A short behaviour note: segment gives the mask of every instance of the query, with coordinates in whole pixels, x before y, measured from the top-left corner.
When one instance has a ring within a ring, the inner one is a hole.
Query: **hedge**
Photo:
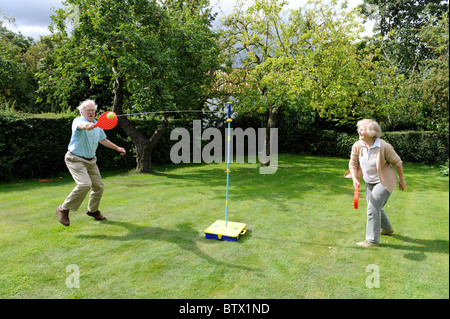
[[[0,114],[0,181],[9,181],[18,179],[43,178],[54,176],[67,171],[64,160],[64,155],[67,151],[71,133],[71,125],[74,118],[79,115],[71,114],[63,114],[59,115],[49,114],[36,115],[16,114]],[[116,152],[100,145],[97,151],[99,169],[134,168],[135,162],[133,142],[118,127],[114,129],[106,132],[107,138],[114,143],[123,147],[127,150],[127,156],[121,156]],[[160,148],[153,151],[153,162],[158,163],[165,162],[169,153],[164,147],[164,143],[159,143]],[[155,119],[143,121],[137,121],[136,125],[146,132],[152,132],[159,123]]]
[[[352,146],[358,138],[356,128],[348,132],[336,130],[324,129],[324,125],[320,124],[316,118],[307,116],[309,114],[292,114],[288,116],[281,116],[277,125],[279,128],[279,153],[284,152],[298,154],[308,154],[326,156],[333,156],[345,158],[349,158]],[[384,132],[382,138],[392,145],[404,162],[416,162],[431,165],[447,163],[449,156],[449,133],[436,131],[402,131],[398,132]]]
[[[449,134],[445,132],[421,131],[404,131],[402,132],[388,132],[384,133],[383,138],[394,147],[401,156],[402,160],[408,162],[417,162],[431,165],[436,164],[442,164],[448,161],[449,155]]]
[[[73,116],[63,115],[57,117],[53,116],[22,116],[8,114],[10,115],[0,115],[0,181],[8,181],[17,178],[31,178],[49,176],[56,174],[62,171],[61,156],[67,148],[68,143],[67,138],[67,127],[69,131]]]
[[[70,139],[71,123],[77,114],[51,114],[33,115],[19,114],[11,112],[0,112],[0,182],[32,178],[45,178],[51,176],[56,176],[62,172],[68,172],[63,159]],[[301,126],[293,120],[291,124],[283,123],[279,128],[279,153],[306,154],[349,158],[351,147],[357,138],[356,133],[350,133],[319,129],[311,125]],[[387,142],[391,143],[404,161],[424,163],[430,165],[444,163],[448,160],[448,150],[449,138],[448,133],[440,132],[390,132],[384,133],[383,137]],[[119,127],[106,132],[109,140],[127,149],[127,155],[123,157],[111,150],[100,146],[97,152],[99,159],[98,164],[101,169],[133,169],[136,165],[133,143],[123,132]],[[165,133],[153,151],[152,160],[154,164],[170,163],[170,150],[175,141],[170,140],[170,131],[176,127],[186,127],[188,131],[192,129],[192,122],[185,119],[171,120]],[[146,136],[150,136],[159,123],[159,119],[135,117],[133,122]],[[233,121],[234,127],[246,127],[244,122]]]
[[[416,162],[431,165],[442,164],[448,161],[449,155],[449,134],[444,132],[428,131],[404,131],[400,132],[386,132],[382,134],[382,139],[391,144],[404,162]],[[357,139],[356,133],[352,134],[328,130],[307,130],[298,132],[295,136],[297,142],[292,142],[292,134],[288,140],[290,144],[282,143],[280,152],[287,152],[301,154],[308,154],[326,156],[333,156],[345,158],[350,157],[351,147]]]

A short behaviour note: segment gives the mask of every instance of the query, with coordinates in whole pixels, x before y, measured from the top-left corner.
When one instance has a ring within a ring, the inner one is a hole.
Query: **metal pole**
[[[226,170],[227,176],[227,180],[226,197],[226,201],[225,222],[225,227],[227,227],[228,212],[229,196],[229,185],[230,165],[230,151],[231,133],[230,135],[231,127],[231,120],[232,122],[231,115],[231,103],[229,103],[228,106],[227,123],[228,121],[228,136],[227,163],[227,172]]]

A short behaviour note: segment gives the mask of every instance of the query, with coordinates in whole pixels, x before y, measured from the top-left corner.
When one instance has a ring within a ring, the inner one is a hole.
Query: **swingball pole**
[[[227,168],[226,172],[227,174],[226,197],[225,220],[218,220],[205,230],[205,237],[208,239],[215,239],[229,241],[237,241],[242,234],[243,236],[246,232],[246,224],[233,222],[228,222],[229,195],[230,166],[231,158],[231,121],[232,123],[231,114],[231,102],[228,102],[228,110],[227,115],[228,129],[227,164]]]
[[[226,197],[225,221],[225,227],[227,227],[228,212],[229,196],[229,186],[230,166],[230,154],[231,134],[230,135],[231,127],[231,121],[232,123],[231,114],[231,103],[228,103],[228,107],[227,118],[228,125],[227,154],[227,172],[226,170],[227,176]]]

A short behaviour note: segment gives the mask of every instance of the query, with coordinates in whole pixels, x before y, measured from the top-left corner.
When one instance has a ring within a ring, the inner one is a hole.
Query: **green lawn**
[[[231,164],[229,221],[246,223],[248,231],[236,243],[205,239],[204,230],[217,220],[225,218],[226,164],[196,165],[173,165],[156,167],[156,174],[136,174],[128,171],[103,173],[105,188],[101,209],[108,221],[96,221],[84,214],[86,201],[79,212],[71,212],[71,225],[65,228],[56,220],[55,209],[73,189],[74,183],[68,174],[47,184],[30,181],[0,185],[0,298],[449,298],[449,179],[438,175],[438,168],[408,163],[404,164],[407,187],[405,192],[396,190],[388,202],[387,212],[395,231],[394,236],[382,236],[381,246],[367,249],[357,247],[355,243],[365,239],[365,194],[361,192],[360,209],[353,209],[353,189],[351,181],[342,177],[349,162],[345,159],[290,155],[281,155],[276,175],[260,175],[257,164]],[[379,271],[379,288],[368,288],[365,281],[375,274],[365,269],[374,265]],[[76,265],[79,271],[79,289],[66,286],[74,274],[70,265]]]

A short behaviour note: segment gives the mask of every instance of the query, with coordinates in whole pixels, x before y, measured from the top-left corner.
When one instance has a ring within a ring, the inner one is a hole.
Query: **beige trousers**
[[[96,163],[96,157],[91,160],[89,160],[76,156],[70,152],[67,152],[65,156],[65,162],[71,174],[77,185],[62,204],[62,208],[77,211],[90,190],[88,209],[90,212],[94,212],[98,211],[100,202],[103,194],[104,187],[99,170]]]

